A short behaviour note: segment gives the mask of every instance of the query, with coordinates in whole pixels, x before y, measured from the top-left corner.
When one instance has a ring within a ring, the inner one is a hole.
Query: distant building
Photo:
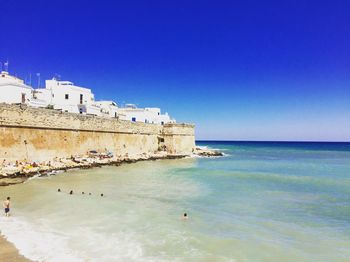
[[[118,115],[118,104],[113,101],[96,101],[95,104],[100,107],[101,111],[101,115],[104,116],[115,118],[119,118]]]
[[[158,124],[164,124],[172,122],[175,122],[175,120],[172,120],[168,114],[169,113],[161,114],[160,108],[137,108],[135,105],[131,104],[127,104],[126,107],[122,108],[118,108],[118,114],[120,119],[135,122],[140,122]]]
[[[61,81],[54,78],[50,80],[45,80],[45,88],[39,88],[35,89],[25,84],[23,80],[11,75],[6,71],[2,71],[0,77],[0,103],[6,103],[11,104],[16,103],[21,103],[36,107],[46,107],[67,112],[81,114],[88,114],[98,116],[116,118],[127,121],[160,124],[172,123],[176,121],[171,119],[168,113],[162,114],[160,108],[138,108],[132,104],[128,104],[124,107],[120,108],[114,101],[95,101],[94,95],[90,89],[78,86],[69,81]]]
[[[0,77],[0,103],[6,103],[10,104],[17,103],[28,103],[32,96],[33,89],[29,86],[24,83],[24,81],[14,76],[11,76],[8,72],[4,71],[2,71]]]

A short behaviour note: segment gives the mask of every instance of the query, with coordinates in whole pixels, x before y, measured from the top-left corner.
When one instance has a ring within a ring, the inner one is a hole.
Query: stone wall
[[[167,149],[170,154],[188,154],[192,152],[195,147],[195,141],[194,126],[187,124],[171,124],[163,126],[163,131],[164,142]]]
[[[0,104],[0,159],[6,159],[10,161],[25,159],[36,161],[48,160],[57,157],[68,157],[72,155],[84,154],[90,150],[96,150],[101,151],[106,149],[112,152],[117,156],[132,156],[155,153],[160,149],[166,150],[170,154],[190,154],[195,146],[194,126],[185,124],[172,124],[160,125],[141,123],[137,123],[108,118],[67,113],[48,109],[39,109],[28,107],[24,105],[12,105]]]

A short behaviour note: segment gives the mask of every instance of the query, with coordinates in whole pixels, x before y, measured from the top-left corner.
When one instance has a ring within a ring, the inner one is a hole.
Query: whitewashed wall
[[[144,108],[146,109],[140,108],[118,108],[118,114],[120,115],[120,119],[130,121],[148,123],[160,124],[164,124],[172,122],[168,114],[162,114],[161,113],[159,108]]]
[[[9,104],[14,103],[18,103],[27,102],[32,96],[32,88],[24,84],[23,80],[22,80],[10,75],[6,72],[1,72],[0,77],[0,103],[7,103]],[[24,97],[23,97],[25,101],[22,101],[22,94],[24,94]]]
[[[93,104],[94,100],[94,96],[91,91],[91,90],[86,88],[80,87],[74,85],[70,82],[66,81],[59,81],[53,79],[53,80],[45,80],[46,89],[50,90],[52,97],[52,104],[55,109],[61,109],[64,111],[75,113],[79,113],[79,107],[78,105],[82,104],[89,105]],[[83,97],[82,102],[80,96],[82,95]]]

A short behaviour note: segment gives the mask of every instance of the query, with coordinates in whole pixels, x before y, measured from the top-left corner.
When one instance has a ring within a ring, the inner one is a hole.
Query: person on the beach
[[[8,217],[10,216],[10,197],[6,197],[8,198],[3,202],[4,212],[5,210],[5,216]]]

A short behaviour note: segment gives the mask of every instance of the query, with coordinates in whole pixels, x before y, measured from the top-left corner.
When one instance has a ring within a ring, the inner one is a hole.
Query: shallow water
[[[0,229],[28,258],[41,261],[256,261],[349,261],[350,255],[350,144],[230,143],[207,143],[200,144],[224,150],[226,157],[209,159],[205,158],[143,162],[115,167],[106,167],[87,170],[76,170],[50,177],[33,179],[22,185],[0,188],[0,197],[11,196],[13,201],[12,218],[0,218]],[[186,222],[180,219],[184,211],[190,215]],[[67,194],[71,189],[75,191],[73,195]],[[58,187],[64,192],[58,193]]]

